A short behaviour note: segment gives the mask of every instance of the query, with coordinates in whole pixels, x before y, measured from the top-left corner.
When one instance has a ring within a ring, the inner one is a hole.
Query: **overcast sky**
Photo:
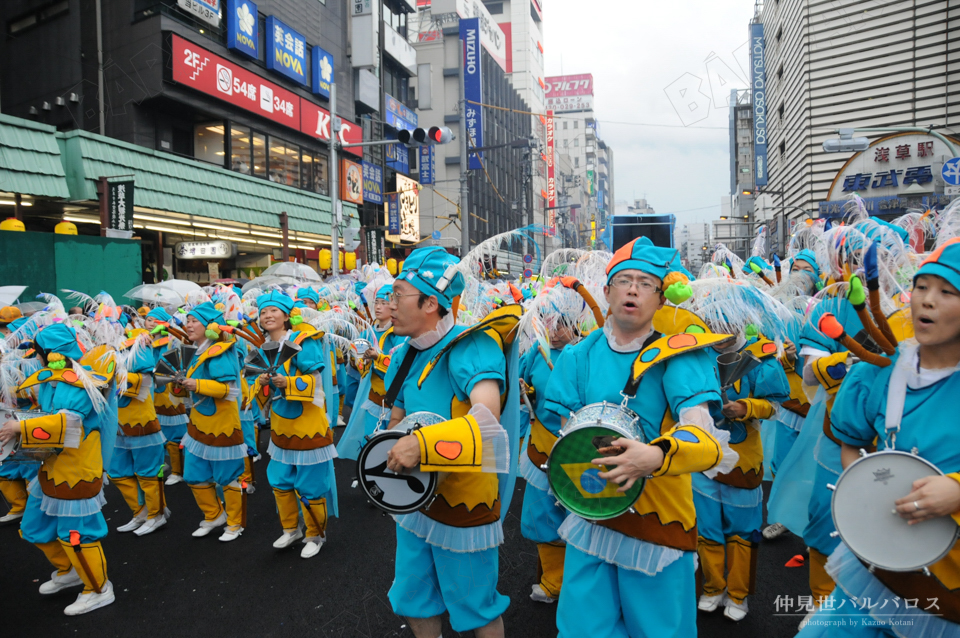
[[[677,0],[665,3],[630,0],[608,0],[586,3],[581,0],[547,0],[543,3],[546,75],[593,73],[596,112],[601,138],[615,149],[615,197],[622,201],[645,197],[657,213],[676,213],[678,225],[718,218],[720,197],[729,194],[729,167],[728,100],[731,87],[746,88],[748,22],[752,18],[754,2],[747,0]],[[666,126],[639,126],[640,122]]]

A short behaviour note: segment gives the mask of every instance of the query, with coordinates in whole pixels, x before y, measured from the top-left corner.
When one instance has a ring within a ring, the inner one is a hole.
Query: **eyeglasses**
[[[388,295],[388,299],[390,303],[398,303],[399,299],[403,297],[412,296],[418,296],[422,293],[417,292],[413,293],[402,294],[397,292],[393,292]]]
[[[649,281],[632,279],[628,277],[618,277],[613,279],[610,283],[612,287],[623,290],[628,290],[636,285],[640,292],[650,294],[663,291],[659,287]]]

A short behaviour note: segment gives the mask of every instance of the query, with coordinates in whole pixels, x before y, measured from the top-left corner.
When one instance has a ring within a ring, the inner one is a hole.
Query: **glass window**
[[[300,188],[300,150],[298,146],[272,136],[269,141],[269,160],[268,179],[274,182]]]
[[[260,177],[266,177],[267,173],[266,142],[266,135],[258,133],[252,133],[253,153],[253,175]]]
[[[573,128],[576,129],[578,129],[579,122],[578,120],[574,120],[573,124],[574,124]]]
[[[249,128],[233,125],[231,125],[231,157],[230,168],[235,171],[247,175],[252,175],[251,162],[251,132]]]
[[[569,144],[569,140],[568,139],[564,139],[563,142],[563,146],[564,148],[568,148]]]
[[[574,141],[574,145],[575,147],[579,147],[579,138],[575,138]]]
[[[194,155],[196,159],[224,166],[224,122],[209,122],[196,125],[194,131]]]
[[[326,156],[314,153],[304,152],[302,156],[301,171],[302,169],[302,188],[328,196],[328,161]]]
[[[563,121],[563,130],[567,130],[568,128],[568,123],[567,121]]]
[[[574,160],[574,166],[577,168],[579,168],[580,159],[579,157],[575,157]]]

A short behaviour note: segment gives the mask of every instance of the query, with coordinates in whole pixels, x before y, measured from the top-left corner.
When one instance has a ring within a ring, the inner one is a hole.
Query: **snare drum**
[[[562,505],[571,512],[589,520],[605,520],[614,518],[628,511],[639,497],[644,485],[644,479],[638,479],[630,489],[621,493],[618,484],[601,479],[598,475],[609,469],[591,464],[592,460],[599,457],[599,448],[608,447],[612,438],[623,438],[645,442],[638,414],[617,404],[604,402],[586,406],[569,417],[551,451],[545,468],[551,489]]]
[[[430,503],[439,483],[439,477],[437,472],[412,471],[408,473],[398,474],[387,469],[387,454],[399,439],[407,435],[416,426],[432,425],[447,420],[438,415],[427,412],[415,412],[407,416],[391,430],[378,431],[369,436],[367,442],[361,450],[357,460],[358,480],[359,484],[372,503],[381,509],[391,514],[407,514],[418,510]]]
[[[853,554],[867,563],[888,571],[917,571],[939,561],[954,547],[960,528],[950,517],[939,517],[912,526],[895,512],[895,501],[909,494],[914,481],[924,477],[944,474],[934,465],[919,456],[899,451],[889,450],[863,456],[846,468],[839,478],[833,492],[831,504],[832,516],[838,534]]]

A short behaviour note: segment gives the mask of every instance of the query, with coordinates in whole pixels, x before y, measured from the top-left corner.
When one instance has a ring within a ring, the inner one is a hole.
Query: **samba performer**
[[[167,486],[183,482],[184,460],[184,452],[180,442],[186,432],[189,419],[185,402],[182,398],[173,395],[169,385],[154,387],[154,407],[161,430],[166,441],[164,445],[169,459],[170,473],[165,482]],[[162,307],[158,306],[148,312],[144,319],[145,329],[154,337],[151,343],[154,365],[172,346],[170,333],[166,329],[172,319],[171,315]]]
[[[333,431],[327,419],[323,375],[327,373],[327,363],[322,342],[324,334],[303,321],[297,324],[298,331],[292,331],[291,313],[294,309],[293,299],[278,291],[272,291],[257,299],[260,325],[271,341],[279,345],[281,358],[286,342],[299,346],[299,350],[271,375],[265,374],[260,376],[251,391],[261,409],[270,412],[271,440],[268,451],[271,458],[267,468],[267,476],[274,493],[283,533],[272,545],[279,549],[288,547],[301,538],[305,540],[300,557],[309,558],[317,555],[325,543],[328,515],[336,515],[336,486],[332,460],[337,456],[333,441]],[[306,538],[299,526],[301,508],[306,528]],[[272,360],[264,354],[266,362]]]
[[[133,532],[139,536],[151,533],[167,523],[169,512],[165,503],[162,471],[164,460],[164,436],[154,408],[152,371],[156,363],[149,333],[141,328],[128,331],[129,337],[124,343],[120,355],[127,370],[126,387],[121,393],[118,403],[119,428],[114,452],[108,472],[111,482],[116,485],[133,515],[131,521],[116,528],[120,532]]]
[[[857,461],[859,449],[897,450],[910,451],[934,465],[944,474],[917,479],[890,508],[918,530],[944,516],[960,522],[960,456],[955,434],[960,423],[957,416],[942,407],[953,404],[960,390],[960,261],[960,239],[954,238],[942,244],[924,261],[915,276],[910,302],[915,338],[901,342],[893,359],[870,365],[865,362],[853,365],[836,397],[831,415],[832,434],[841,441],[843,468]],[[960,541],[947,554],[923,571],[890,571],[872,566],[868,569],[842,542],[831,555],[826,570],[837,583],[836,595],[842,594],[855,603],[845,609],[822,607],[799,635],[804,636],[899,636],[905,638],[960,635]],[[891,545],[886,551],[895,555],[899,547]]]
[[[190,486],[198,506],[204,515],[204,519],[193,533],[193,537],[204,537],[217,528],[227,525],[219,539],[223,542],[233,541],[241,535],[246,523],[246,494],[240,482],[247,450],[239,415],[240,365],[233,349],[235,342],[223,328],[224,315],[210,302],[204,302],[189,310],[184,328],[186,336],[198,347],[181,382],[175,382],[172,391],[174,396],[190,399],[190,420],[182,442],[185,452],[184,479]],[[223,489],[224,505],[219,498],[216,485]]]
[[[721,384],[723,405],[712,406],[711,414],[720,429],[730,432],[730,448],[740,456],[736,465],[730,472],[720,473],[713,470],[693,475],[693,496],[697,515],[698,550],[702,587],[697,609],[711,613],[723,604],[725,618],[741,621],[749,611],[747,596],[754,593],[763,511],[763,452],[760,433],[761,421],[774,418],[783,402],[789,399],[790,388],[784,371],[777,357],[778,345],[765,337],[746,338],[745,329],[755,324],[766,334],[784,333],[782,318],[773,314],[778,305],[785,317],[790,311],[751,286],[735,284],[724,279],[700,279],[695,285],[692,307],[696,313],[707,318],[706,323],[712,332],[736,335],[736,342],[713,346],[719,355],[715,360]],[[747,313],[764,316],[765,322],[754,324]]]
[[[546,474],[543,469],[560,429],[560,416],[545,408],[545,394],[553,366],[565,347],[579,341],[590,325],[596,326],[590,307],[577,291],[584,290],[580,282],[571,277],[552,279],[527,310],[521,322],[521,330],[535,333],[530,346],[520,359],[520,375],[523,389],[533,410],[529,441],[526,450],[521,450],[520,471],[527,483],[522,507],[521,528],[523,536],[537,544],[538,559],[537,564],[538,582],[532,586],[530,597],[534,602],[553,603],[559,598],[562,586],[565,545],[558,532],[566,516],[566,511],[551,492]]]
[[[40,593],[47,595],[81,584],[85,587],[75,602],[64,609],[68,616],[83,614],[110,604],[115,600],[113,584],[108,580],[105,555],[100,540],[109,532],[101,508],[106,503],[103,493],[103,461],[109,459],[118,422],[112,380],[117,367],[112,351],[98,348],[85,357],[79,345],[76,331],[62,322],[41,329],[34,340],[34,349],[45,366],[25,380],[19,390],[36,389],[40,410],[49,414],[19,421],[9,420],[0,429],[0,443],[19,437],[22,448],[47,449],[52,454],[44,461],[37,478],[30,482],[27,506],[21,524],[21,536],[38,547],[56,569],[49,580],[40,586]]]
[[[639,238],[617,250],[607,267],[604,295],[610,310],[605,325],[574,346],[566,347],[555,365],[546,390],[545,407],[560,415],[564,427],[570,414],[597,403],[623,404],[637,415],[644,442],[619,437],[563,470],[579,476],[584,498],[597,503],[596,492],[613,499],[650,474],[632,508],[615,518],[592,522],[570,513],[558,532],[566,544],[563,586],[559,601],[557,621],[560,637],[605,636],[691,636],[696,634],[695,554],[697,547],[696,519],[690,475],[714,468],[727,473],[736,465],[737,455],[726,445],[730,435],[715,428],[708,405],[722,400],[709,347],[730,339],[730,335],[693,334],[660,335],[651,327],[655,314],[665,303],[664,293],[677,300],[690,295],[685,277],[668,271],[677,251],[653,246],[647,238]]]
[[[517,356],[513,338],[521,310],[517,305],[494,312],[470,328],[455,324],[452,302],[464,290],[465,280],[457,258],[438,247],[416,248],[406,259],[391,296],[394,332],[410,339],[396,351],[385,378],[388,400],[395,397],[391,414],[391,428],[412,412],[428,411],[448,420],[421,428],[398,440],[387,456],[387,469],[394,473],[418,467],[421,471],[447,473],[431,503],[422,510],[397,516],[395,578],[388,596],[395,613],[406,618],[417,638],[435,638],[441,634],[441,614],[447,610],[454,631],[472,631],[481,638],[504,635],[502,616],[510,600],[498,592],[498,546],[504,541],[501,514],[507,510],[513,489],[513,469],[518,451],[519,392],[508,390],[517,386]]]

